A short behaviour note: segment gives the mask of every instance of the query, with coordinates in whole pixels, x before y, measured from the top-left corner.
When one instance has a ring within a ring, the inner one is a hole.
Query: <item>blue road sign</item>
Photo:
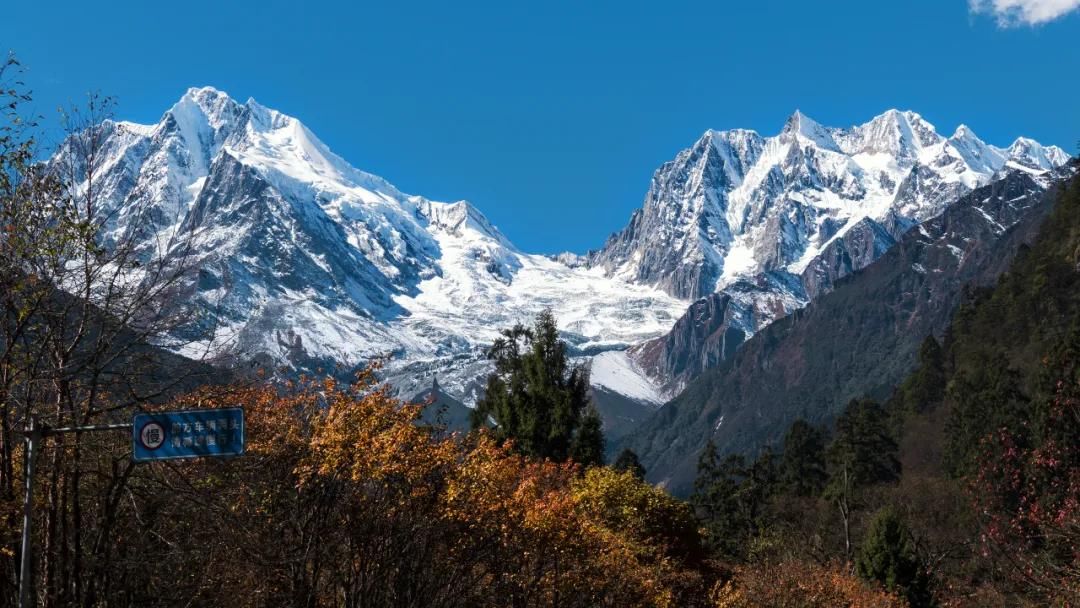
[[[133,422],[133,459],[138,462],[146,461],[205,457],[239,456],[244,450],[244,418],[242,408],[223,408],[145,413],[135,415]]]

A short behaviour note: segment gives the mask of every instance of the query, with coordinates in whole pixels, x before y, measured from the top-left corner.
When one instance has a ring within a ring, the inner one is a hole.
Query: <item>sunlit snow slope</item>
[[[146,255],[184,255],[197,271],[184,292],[205,314],[185,352],[243,362],[252,359],[309,369],[359,365],[378,355],[392,354],[386,376],[406,395],[428,386],[436,375],[445,391],[468,402],[475,397],[475,380],[487,370],[482,351],[502,329],[551,307],[569,341],[581,356],[623,347],[665,333],[688,304],[660,290],[608,276],[602,271],[521,252],[468,202],[442,203],[404,194],[383,179],[356,169],[334,154],[299,121],[250,100],[241,105],[213,88],[190,89],[154,126],[111,121],[103,125],[105,159],[96,180],[110,239],[132,233],[145,242]]]

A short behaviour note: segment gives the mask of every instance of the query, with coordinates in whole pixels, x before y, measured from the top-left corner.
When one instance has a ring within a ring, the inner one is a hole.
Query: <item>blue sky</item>
[[[534,252],[582,251],[599,246],[641,204],[653,171],[709,128],[750,128],[774,135],[796,107],[824,124],[847,127],[893,107],[918,111],[947,135],[962,121],[988,142],[1004,146],[1022,134],[1075,151],[1080,135],[1080,15],[1074,10],[1080,0],[959,0],[854,0],[721,2],[409,2],[364,3],[190,2],[16,3],[6,8],[0,28],[0,47],[14,50],[26,66],[39,110],[46,113],[95,89],[118,98],[118,118],[153,123],[189,86],[210,85],[299,117],[334,150],[359,168],[384,176],[404,191],[442,200],[470,199],[522,248]]]

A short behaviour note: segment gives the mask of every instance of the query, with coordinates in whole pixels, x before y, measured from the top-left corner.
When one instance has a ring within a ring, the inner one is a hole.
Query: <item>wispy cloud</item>
[[[970,9],[975,13],[990,14],[995,16],[1000,26],[1005,27],[1012,27],[1022,25],[1039,25],[1051,21],[1080,8],[1080,0],[969,0]]]

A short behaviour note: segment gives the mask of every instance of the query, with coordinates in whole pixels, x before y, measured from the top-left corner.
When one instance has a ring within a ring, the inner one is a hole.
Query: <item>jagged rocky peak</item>
[[[800,110],[796,110],[786,121],[780,136],[781,142],[791,141],[795,143],[805,142],[822,149],[839,152],[840,150],[829,129],[804,114]]]
[[[508,248],[514,248],[513,244],[472,204],[464,200],[451,203],[442,203],[423,200],[418,207],[422,214],[427,217],[433,227],[461,236],[467,229],[489,238]]]
[[[1063,165],[1069,161],[1069,155],[1063,150],[1055,146],[1045,146],[1034,140],[1024,137],[1020,137],[1007,149],[1008,159],[1020,165],[1031,169],[1047,171]]]
[[[886,154],[903,161],[913,162],[923,149],[940,144],[944,138],[938,134],[934,126],[923,119],[919,114],[909,111],[901,111],[893,109],[886,112],[863,125],[842,133],[837,137],[846,154]]]
[[[203,121],[215,130],[221,129],[235,124],[244,107],[225,93],[211,86],[189,88],[181,98],[167,113],[180,120],[198,115]],[[255,103],[252,98],[247,105],[249,106]]]
[[[776,136],[764,137],[750,130],[707,131],[698,141],[656,170],[642,208],[634,213],[628,226],[610,237],[602,249],[589,253],[589,264],[615,276],[657,287],[681,298],[699,298],[756,273],[779,270],[799,274],[834,241],[865,219],[904,229],[939,214],[947,203],[1009,170],[1046,171],[1062,164],[1069,156],[1059,149],[1022,139],[1006,150],[986,144],[964,125],[947,139],[916,112],[890,110],[861,125],[843,129],[824,126],[799,110],[791,115]]]

